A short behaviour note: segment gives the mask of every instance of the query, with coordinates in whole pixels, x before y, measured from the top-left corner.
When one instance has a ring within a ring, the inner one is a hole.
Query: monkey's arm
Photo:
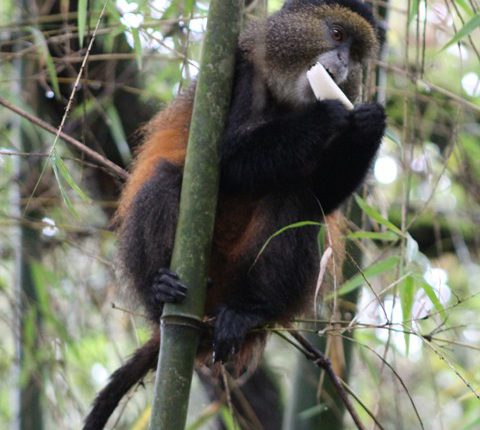
[[[349,113],[339,101],[328,100],[316,103],[303,111],[283,114],[256,124],[244,123],[233,117],[227,128],[221,152],[221,185],[228,191],[247,193],[267,192],[295,186],[311,177],[314,171],[318,169],[318,161],[328,146],[332,136],[348,126]],[[231,116],[235,115],[234,109]]]
[[[381,105],[375,103],[356,105],[350,115],[348,127],[333,139],[328,148],[320,157],[317,171],[315,172],[314,189],[325,213],[329,213],[338,206],[353,192],[358,188],[364,179],[379,147],[385,130],[385,112]]]

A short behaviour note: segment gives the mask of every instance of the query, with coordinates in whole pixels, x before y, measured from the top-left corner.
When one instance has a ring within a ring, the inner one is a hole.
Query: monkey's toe
[[[244,340],[246,334],[249,328],[249,325],[243,316],[232,309],[225,306],[221,308],[217,315],[214,331],[213,350],[213,362],[218,362],[225,363],[234,355],[238,352]]]
[[[187,286],[180,282],[178,275],[166,268],[162,268],[157,273],[154,278],[152,287],[153,291],[154,300],[160,304],[167,303],[179,303],[185,299],[188,288]]]
[[[265,318],[256,313],[236,310],[226,306],[222,306],[216,316],[213,340],[213,361],[225,363],[235,355],[241,348],[248,332],[252,328],[260,325],[266,322]]]

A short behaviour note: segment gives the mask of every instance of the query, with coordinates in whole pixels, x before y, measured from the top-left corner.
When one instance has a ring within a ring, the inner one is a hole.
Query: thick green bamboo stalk
[[[209,11],[207,32],[204,44],[200,74],[197,85],[181,195],[180,212],[171,267],[178,273],[183,282],[190,286],[187,298],[181,305],[166,305],[161,320],[161,343],[155,388],[154,404],[150,425],[150,430],[182,430],[185,426],[191,380],[195,356],[200,335],[200,323],[203,315],[208,262],[215,215],[218,186],[218,146],[224,126],[230,100],[235,50],[240,24],[243,0],[212,0]]]

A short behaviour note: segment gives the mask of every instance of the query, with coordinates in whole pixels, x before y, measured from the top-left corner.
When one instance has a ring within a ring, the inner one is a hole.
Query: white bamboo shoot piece
[[[344,104],[347,109],[353,110],[354,106],[334,81],[323,66],[319,63],[318,63],[306,72],[307,78],[317,100],[332,99],[338,100]],[[396,145],[396,143],[389,136],[384,136],[383,141],[387,140]]]
[[[336,99],[343,103],[349,110],[353,110],[353,105],[350,101],[334,81],[323,66],[319,63],[318,63],[307,72],[307,78],[316,98],[319,100],[330,99]]]

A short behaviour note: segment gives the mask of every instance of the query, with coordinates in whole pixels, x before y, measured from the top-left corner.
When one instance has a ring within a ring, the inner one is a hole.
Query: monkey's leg
[[[258,238],[257,244],[247,251],[249,255],[233,286],[233,296],[218,311],[214,329],[214,360],[224,362],[239,351],[249,330],[267,324],[289,319],[298,313],[314,285],[314,279],[318,263],[318,250],[316,244],[316,236],[318,229],[314,227],[307,227],[300,229],[293,229],[286,231],[271,241],[257,259],[259,248],[269,236]],[[267,233],[278,231],[281,227],[292,223],[291,219],[282,215],[282,211],[291,211],[290,207],[272,208],[272,217],[278,217]]]
[[[133,286],[152,320],[158,321],[163,309],[163,302],[175,302],[183,299],[186,292],[186,286],[182,284],[174,274],[164,269],[170,262],[178,214],[178,210],[181,181],[181,169],[167,162],[163,162],[158,166],[154,175],[142,186],[131,205],[129,212],[120,229],[119,244],[119,255],[124,273]]]
[[[226,306],[222,306],[219,311],[216,318],[214,332],[213,357],[214,362],[226,362],[232,356],[237,353],[242,345],[249,330],[257,326],[260,326],[268,321],[263,314],[250,311],[242,311]]]

